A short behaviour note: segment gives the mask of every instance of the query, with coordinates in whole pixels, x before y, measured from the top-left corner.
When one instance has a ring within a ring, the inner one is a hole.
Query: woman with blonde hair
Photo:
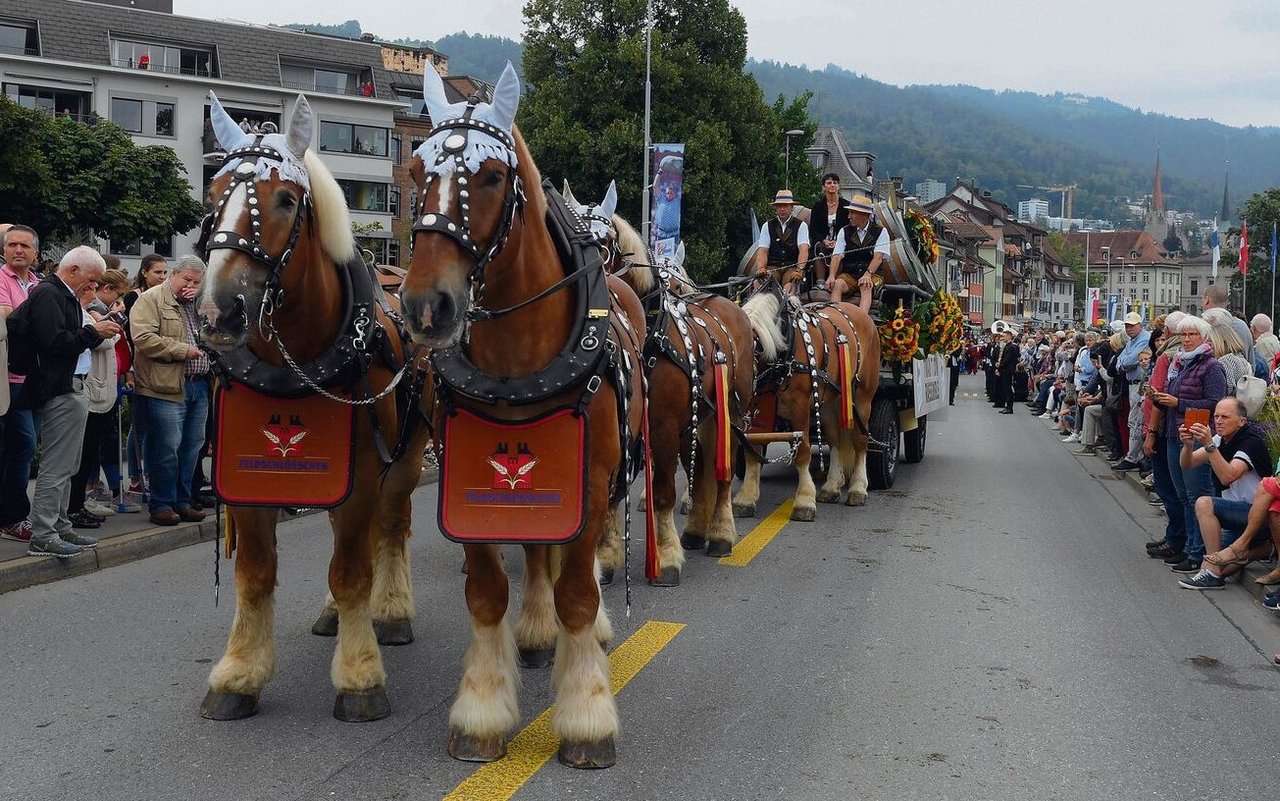
[[[1245,356],[1246,350],[1245,343],[1241,342],[1231,323],[1232,316],[1225,309],[1211,308],[1203,311],[1203,318],[1211,327],[1208,339],[1213,348],[1214,355],[1223,367],[1226,375],[1226,393],[1231,396],[1235,396],[1237,383],[1240,378],[1254,374],[1253,370]]]

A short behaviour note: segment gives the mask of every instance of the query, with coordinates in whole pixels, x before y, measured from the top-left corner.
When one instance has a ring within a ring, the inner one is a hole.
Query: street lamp
[[[1111,258],[1111,248],[1108,246],[1101,246],[1100,251],[1103,256],[1107,266],[1107,276],[1106,281],[1107,297],[1101,306],[1100,311],[1105,309],[1109,311],[1110,296],[1112,289]],[[1108,324],[1111,321],[1107,320]]]
[[[789,147],[792,136],[803,136],[805,132],[800,129],[794,129],[783,132],[786,141],[784,162],[785,166],[785,180],[786,188],[790,189],[789,170]]]

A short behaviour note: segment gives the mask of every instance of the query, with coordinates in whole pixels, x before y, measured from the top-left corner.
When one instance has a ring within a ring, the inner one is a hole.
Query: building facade
[[[1068,242],[1085,251],[1089,272],[1095,276],[1103,274],[1100,295],[1103,311],[1110,309],[1113,319],[1131,309],[1140,309],[1150,320],[1175,308],[1183,308],[1183,275],[1181,263],[1165,257],[1162,246],[1145,231],[1123,230],[1124,231],[1073,233],[1068,235]]]
[[[1042,218],[1048,218],[1049,214],[1049,205],[1048,201],[1034,197],[1033,199],[1019,202],[1018,207],[1018,219],[1024,221],[1035,222]]]
[[[947,184],[933,179],[928,179],[924,181],[916,183],[914,189],[918,202],[922,205],[926,205],[942,198],[947,194]]]

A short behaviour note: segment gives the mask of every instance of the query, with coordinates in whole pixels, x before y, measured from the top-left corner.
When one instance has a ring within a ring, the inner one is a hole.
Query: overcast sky
[[[1061,91],[1106,97],[1126,105],[1180,117],[1213,119],[1231,125],[1280,125],[1280,10],[1274,0],[1017,0],[999,3],[952,0],[821,0],[804,3],[769,0],[735,0],[748,22],[750,56],[822,68],[829,62],[891,84],[962,83],[993,89],[1015,89],[1046,93]],[[355,17],[366,30],[385,38],[412,37],[433,40],[458,31],[522,38],[521,0],[379,0],[368,5],[330,0],[220,0],[215,4],[193,0],[174,0],[174,13],[261,23],[316,22],[335,24]]]

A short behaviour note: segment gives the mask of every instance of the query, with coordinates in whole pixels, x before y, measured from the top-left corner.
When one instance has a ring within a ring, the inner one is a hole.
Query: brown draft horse
[[[570,193],[567,198],[590,224],[610,256],[605,268],[627,282],[641,298],[648,316],[644,356],[650,419],[650,453],[653,463],[652,491],[659,549],[659,576],[651,582],[657,586],[678,586],[684,563],[684,550],[702,550],[714,557],[729,555],[737,538],[731,502],[731,471],[717,481],[715,453],[717,437],[713,365],[723,361],[729,386],[729,424],[740,431],[745,428],[755,371],[751,322],[741,307],[726,298],[698,291],[678,262],[663,265],[670,279],[662,286],[642,237],[625,219],[615,213],[616,189],[612,183],[600,205],[578,203]],[[683,533],[677,538],[675,519],[677,466],[682,462],[692,473],[689,513]],[[739,451],[739,442],[733,431],[729,431],[729,468]],[[615,566],[608,561],[617,549],[608,549],[601,554],[606,571]]]
[[[814,303],[802,306],[797,299],[786,297],[775,281],[770,280],[743,305],[760,345],[755,405],[757,409],[764,394],[776,395],[776,416],[803,434],[794,458],[799,477],[791,518],[798,521],[813,521],[816,516],[816,502],[836,503],[848,483],[847,506],[863,505],[867,496],[866,454],[869,440],[865,428],[878,382],[880,355],[878,330],[869,315],[851,303]],[[841,426],[838,347],[841,340],[852,347],[855,421],[850,427]],[[748,450],[744,480],[734,503],[735,514],[753,517],[758,502],[761,462]],[[822,437],[832,444],[828,476],[821,490],[817,491],[809,470],[811,458],[811,423],[818,423]],[[792,336],[784,328],[784,303]]]
[[[210,253],[207,274],[198,299],[203,341],[228,365],[240,356],[259,360],[253,374],[290,388],[303,388],[294,369],[285,366],[284,352],[303,367],[330,353],[339,344],[354,345],[355,326],[344,326],[353,313],[341,271],[366,268],[350,264],[355,248],[343,193],[318,157],[309,148],[314,123],[309,103],[300,95],[285,133],[255,137],[244,133],[210,92],[212,126],[229,156],[209,189],[215,206],[203,234]],[[373,720],[387,715],[386,677],[373,623],[389,642],[411,642],[414,605],[406,544],[410,521],[410,494],[418,482],[428,434],[422,425],[399,457],[384,474],[369,413],[356,408],[354,486],[347,500],[330,511],[335,546],[329,569],[330,605],[336,608],[337,638],[330,674],[337,693],[333,714],[346,722]],[[273,598],[277,572],[276,508],[231,507],[229,533],[236,547],[237,609],[224,655],[211,672],[202,714],[213,719],[239,719],[256,713],[260,691],[274,673]],[[366,387],[377,393],[391,384],[395,368],[387,362],[409,358],[382,306],[373,303],[373,317],[351,320],[364,329],[366,346],[394,357],[372,359]],[[389,393],[374,407],[382,432],[401,431],[395,397]]]
[[[497,545],[466,544],[466,596],[474,636],[465,656],[459,692],[450,713],[449,753],[460,760],[489,761],[503,757],[509,733],[518,723],[516,652],[526,664],[546,664],[545,650],[554,642],[555,732],[560,737],[559,760],[574,767],[607,767],[615,761],[615,740],[619,725],[602,640],[610,636],[596,575],[596,549],[611,513],[611,491],[619,484],[623,455],[621,402],[626,401],[628,431],[640,432],[642,420],[638,346],[644,331],[643,313],[634,294],[620,280],[609,280],[608,347],[637,368],[635,380],[626,383],[610,372],[542,395],[534,402],[516,405],[516,392],[559,362],[561,351],[578,345],[570,336],[577,323],[575,300],[588,289],[585,270],[567,275],[548,220],[549,201],[527,147],[513,124],[521,90],[510,64],[494,89],[492,103],[448,104],[440,78],[430,66],[424,72],[424,101],[435,127],[410,164],[419,195],[412,261],[400,291],[407,324],[416,342],[438,350],[432,356],[443,384],[449,354],[465,354],[476,381],[493,383],[492,404],[450,388],[441,401],[506,421],[526,420],[551,409],[584,403],[587,429],[585,528],[575,540],[557,548],[525,545],[524,604],[513,636],[505,618],[510,585]],[[583,394],[587,385],[595,385],[594,395]]]

